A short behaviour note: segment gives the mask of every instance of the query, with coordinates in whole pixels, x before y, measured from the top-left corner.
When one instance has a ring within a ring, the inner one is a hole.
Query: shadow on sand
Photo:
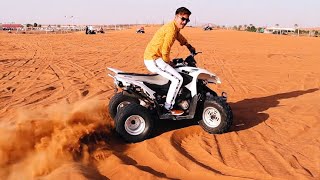
[[[238,131],[251,128],[270,118],[269,117],[268,113],[262,113],[270,108],[277,107],[279,104],[281,99],[285,99],[294,98],[305,94],[312,93],[319,90],[318,88],[314,88],[314,89],[294,91],[290,92],[284,93],[263,97],[249,99],[245,99],[234,103],[229,103],[233,111],[234,118],[233,120],[233,124],[230,131]],[[182,120],[178,121],[166,120],[162,120],[158,122],[155,130],[154,137],[158,136],[163,133],[173,130],[199,124],[195,121],[191,120]]]
[[[262,112],[272,108],[277,107],[282,99],[288,99],[298,97],[305,94],[312,93],[319,90],[318,88],[314,88],[314,89],[294,91],[290,92],[273,95],[269,96],[242,100],[235,103],[230,103],[230,107],[231,106],[233,110],[234,118],[233,125],[230,131],[238,131],[248,129],[257,125],[263,122],[269,118],[269,114]]]

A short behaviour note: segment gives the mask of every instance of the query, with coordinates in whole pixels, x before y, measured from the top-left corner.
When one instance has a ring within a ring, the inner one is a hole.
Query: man
[[[88,29],[89,29],[87,25],[85,28],[85,33],[88,34]]]
[[[195,50],[180,33],[180,30],[183,29],[190,20],[189,17],[191,13],[186,7],[181,7],[176,10],[174,20],[162,26],[155,34],[152,39],[147,46],[144,55],[144,62],[148,70],[154,73],[156,73],[170,80],[171,82],[166,98],[166,103],[165,101],[164,108],[165,114],[170,113],[173,115],[179,115],[183,114],[183,110],[172,110],[176,97],[180,88],[182,84],[183,80],[182,76],[172,67],[168,64],[172,64],[170,61],[170,51],[173,44],[175,40],[179,41],[181,46],[185,45],[189,50],[191,52],[195,52]]]

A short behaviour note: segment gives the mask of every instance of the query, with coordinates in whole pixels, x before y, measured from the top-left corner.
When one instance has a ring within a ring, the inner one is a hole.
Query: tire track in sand
[[[231,149],[237,147],[235,146],[242,147],[235,144],[233,139],[234,134],[214,135],[210,135],[205,132],[199,127],[197,131],[190,134],[190,130],[184,129],[175,131],[171,137],[171,143],[180,153],[180,154],[189,159],[194,163],[198,164],[201,167],[217,174],[233,177],[245,178],[260,179],[277,179],[282,177],[273,176],[269,174],[259,165],[253,172],[251,169],[246,169],[245,165],[252,163],[250,162],[241,162],[244,160],[238,158],[237,151]],[[245,153],[252,158],[250,159],[256,159],[249,153]],[[216,137],[217,141],[213,141]],[[242,148],[246,149],[245,147]]]

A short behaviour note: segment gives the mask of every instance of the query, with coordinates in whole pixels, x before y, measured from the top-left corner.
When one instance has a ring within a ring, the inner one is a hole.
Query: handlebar
[[[191,54],[193,57],[198,54],[203,53],[200,51],[198,52],[191,52],[190,56]]]
[[[201,52],[194,52],[190,54],[186,59],[180,58],[176,58],[172,60],[172,62],[174,66],[180,64],[182,64],[187,65],[192,67],[196,67],[196,62],[194,58],[194,56],[195,56],[200,53],[203,53]]]

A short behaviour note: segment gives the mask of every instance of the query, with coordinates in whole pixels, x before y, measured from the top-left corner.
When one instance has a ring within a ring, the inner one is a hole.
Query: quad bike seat
[[[121,72],[120,72],[117,74],[123,75],[138,76],[156,76],[159,74],[149,74],[135,73]]]
[[[137,81],[142,81],[144,83],[149,85],[150,84],[158,86],[161,86],[166,84],[170,81],[169,80],[165,78],[158,74],[147,74],[135,73],[121,72],[116,73],[121,76],[131,76],[130,79],[133,79]]]

